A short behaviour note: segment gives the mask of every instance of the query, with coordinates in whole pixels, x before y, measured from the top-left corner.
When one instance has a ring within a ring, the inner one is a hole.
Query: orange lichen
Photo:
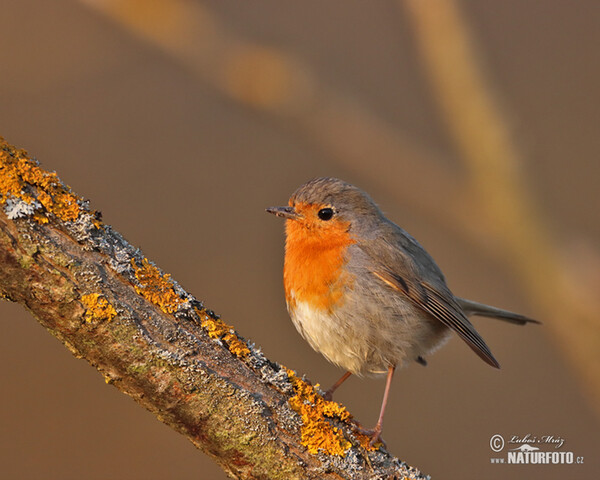
[[[17,199],[33,206],[34,202],[38,202],[32,216],[39,223],[48,223],[47,212],[52,214],[64,221],[73,221],[77,219],[81,211],[79,203],[81,199],[71,192],[70,188],[62,183],[54,172],[48,172],[39,167],[35,161],[29,158],[25,150],[18,149],[6,142],[0,136],[0,205],[4,205],[9,199]]]
[[[82,295],[81,301],[86,309],[84,317],[87,323],[91,323],[95,321],[111,321],[117,314],[115,309],[108,301],[105,297],[98,293]]]
[[[243,358],[251,352],[245,342],[238,337],[233,327],[227,324],[220,319],[215,318],[196,308],[196,312],[201,318],[201,325],[207,332],[210,337],[214,339],[219,339],[225,342],[229,351],[239,358]]]
[[[328,422],[326,418],[335,418],[342,421],[348,420],[351,416],[346,408],[335,402],[326,400],[315,391],[314,387],[297,377],[293,371],[287,370],[288,376],[293,386],[295,395],[288,401],[293,410],[300,414],[302,420],[301,435],[301,442],[312,455],[320,451],[332,455],[344,455],[351,445],[349,441],[344,437],[342,431]]]
[[[131,260],[131,264],[134,269],[135,276],[140,285],[135,285],[136,292],[158,307],[165,313],[175,313],[185,301],[174,291],[173,284],[169,274],[161,274],[158,268],[150,264],[148,260],[144,257],[141,267],[137,265],[134,259]]]

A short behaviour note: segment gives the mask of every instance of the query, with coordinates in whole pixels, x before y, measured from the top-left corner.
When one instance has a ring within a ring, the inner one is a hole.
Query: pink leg
[[[323,397],[326,400],[330,401],[332,400],[332,396],[335,390],[346,380],[350,377],[352,373],[348,371],[345,374],[326,391]]]
[[[395,370],[395,366],[390,366],[388,370],[386,385],[382,402],[379,418],[377,423],[372,432],[372,435],[370,443],[372,447],[380,438],[383,426],[383,420],[386,406],[388,399],[391,384],[393,376]]]

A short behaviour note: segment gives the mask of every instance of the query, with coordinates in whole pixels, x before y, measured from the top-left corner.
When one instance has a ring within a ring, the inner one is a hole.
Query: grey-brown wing
[[[499,364],[482,338],[460,309],[453,297],[441,292],[429,284],[421,282],[417,284],[409,279],[388,271],[373,271],[372,273],[389,286],[410,300],[418,307],[428,313],[456,332],[478,356],[491,366],[499,369]]]
[[[371,259],[374,266],[371,273],[377,277],[400,295],[404,296],[420,309],[428,313],[458,334],[476,354],[492,367],[499,368],[499,364],[484,341],[467,318],[451,292],[446,285],[443,275],[433,260],[419,243],[394,224],[397,229],[393,233],[388,231],[388,235],[380,236],[378,240],[373,240],[367,245],[361,245],[362,249]],[[388,241],[392,235],[399,242],[394,245]]]

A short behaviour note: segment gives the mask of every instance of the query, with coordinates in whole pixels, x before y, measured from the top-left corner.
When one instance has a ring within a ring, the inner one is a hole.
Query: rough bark
[[[348,412],[333,402],[325,402],[311,386],[284,367],[265,358],[263,354],[145,258],[120,235],[104,223],[54,175],[43,171],[25,153],[0,140],[0,295],[20,303],[52,334],[62,341],[76,357],[84,358],[101,372],[107,381],[131,397],[210,456],[232,477],[243,479],[310,479],[423,478],[419,472],[396,459],[382,448],[368,450],[368,444],[352,425]]]

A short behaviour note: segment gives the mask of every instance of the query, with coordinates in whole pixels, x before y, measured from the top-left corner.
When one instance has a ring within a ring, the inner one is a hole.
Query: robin
[[[335,178],[316,178],[298,188],[290,198],[288,206],[267,208],[267,212],[286,218],[286,240],[284,270],[284,285],[287,307],[295,327],[312,348],[329,360],[347,371],[324,395],[330,400],[334,391],[352,374],[360,376],[388,374],[378,421],[373,429],[368,431],[372,444],[380,440],[385,410],[394,371],[414,361],[426,366],[426,356],[438,348],[455,332],[483,361],[498,369],[499,364],[482,338],[467,318],[472,315],[496,318],[516,324],[540,323],[522,315],[455,296],[446,285],[444,276],[434,260],[411,235],[386,218],[370,197],[357,187]]]

